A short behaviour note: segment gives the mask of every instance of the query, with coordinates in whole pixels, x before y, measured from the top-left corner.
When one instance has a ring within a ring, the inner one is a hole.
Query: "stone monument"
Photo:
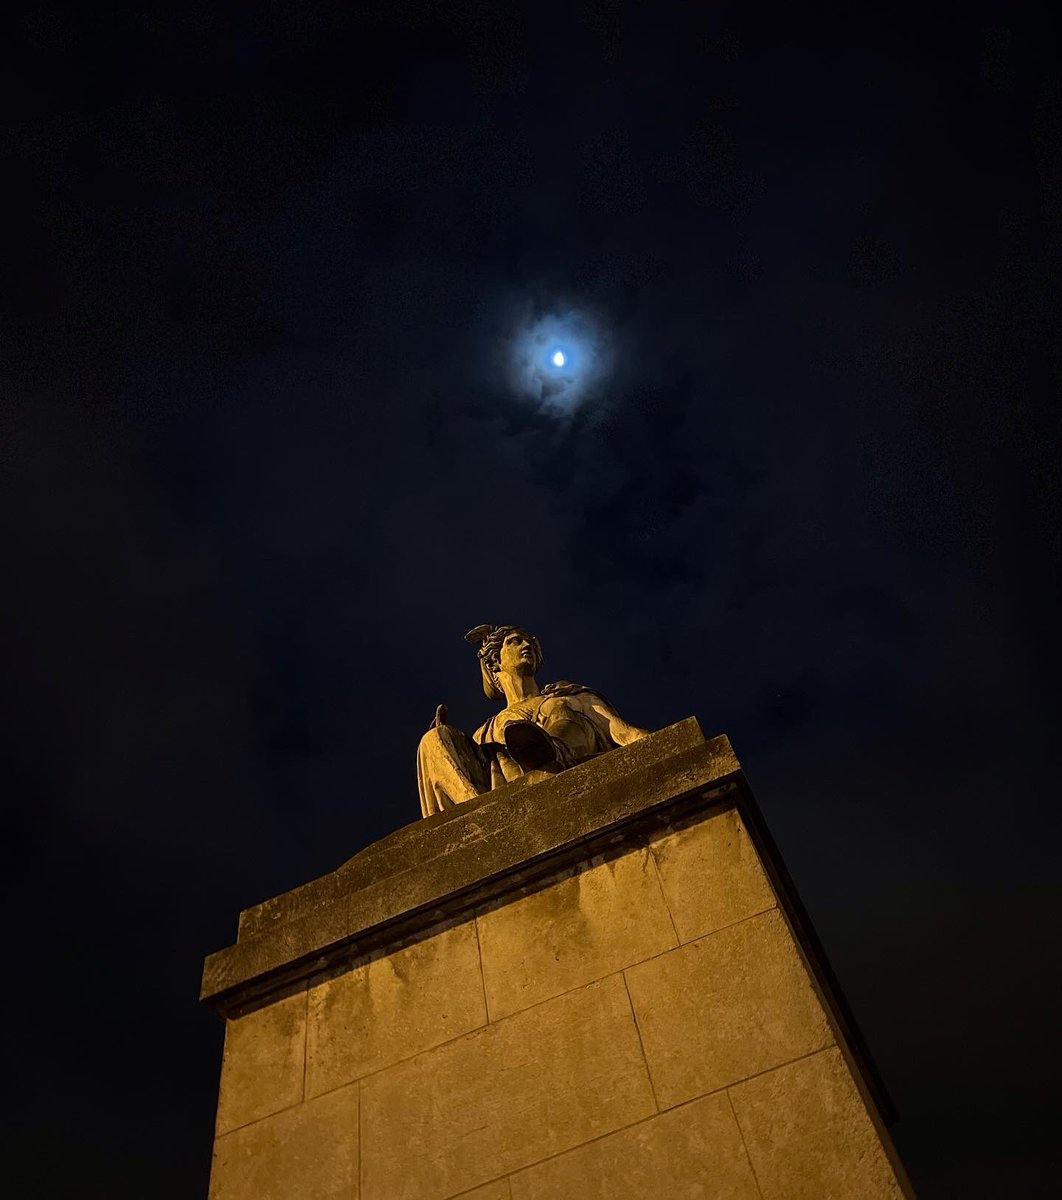
[[[201,996],[227,1023],[210,1190],[212,1200],[881,1200],[913,1196],[887,1132],[892,1107],[726,736],[705,739],[693,718],[651,734],[627,724],[597,692],[567,683],[538,689],[539,643],[517,626],[474,629],[486,691],[507,706],[470,738],[448,725],[442,709],[417,753],[423,817],[368,847],[330,874],[242,912],[235,944],[206,958]]]

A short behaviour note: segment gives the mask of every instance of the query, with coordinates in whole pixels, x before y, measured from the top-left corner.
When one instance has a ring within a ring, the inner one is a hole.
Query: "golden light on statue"
[[[420,741],[416,762],[422,814],[425,818],[465,802],[533,771],[555,773],[616,747],[628,745],[649,735],[648,731],[626,722],[600,694],[585,686],[563,680],[540,687],[535,677],[543,659],[539,639],[517,625],[478,625],[465,636],[477,648],[484,694],[506,706],[470,736],[448,722],[447,706],[439,704],[432,726]]]

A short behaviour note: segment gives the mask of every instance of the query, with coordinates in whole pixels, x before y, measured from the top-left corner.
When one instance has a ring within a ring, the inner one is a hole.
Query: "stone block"
[[[209,1194],[210,1200],[346,1200],[358,1200],[358,1087],[357,1083],[291,1108],[217,1138]]]
[[[452,1200],[512,1200],[508,1179],[501,1179],[469,1191],[463,1192]]]
[[[316,1095],[440,1044],[487,1023],[475,925],[470,920],[385,956],[364,964],[310,988],[308,999],[307,1061],[307,1095]]]
[[[368,1200],[441,1200],[644,1118],[656,1110],[626,990],[621,976],[551,999],[362,1080],[363,1195]]]
[[[479,914],[478,924],[488,1008],[494,1020],[615,972],[677,945],[676,937],[648,850],[636,849],[620,857],[597,864],[539,890]]]
[[[832,1048],[733,1086],[729,1093],[765,1200],[902,1200],[904,1194],[839,1049]]]
[[[688,942],[775,906],[776,900],[753,844],[735,807],[731,808],[653,842],[652,848],[659,870],[664,893],[681,941]]]
[[[216,1133],[221,1134],[298,1103],[303,1097],[306,1019],[306,990],[302,989],[293,995],[277,1000],[261,1008],[227,1020],[216,1126]]]
[[[833,1041],[832,1032],[779,910],[773,909],[626,970],[626,976],[656,1094],[661,1108],[667,1108],[825,1047]]]
[[[501,817],[512,806],[514,789],[524,790],[526,780],[500,786],[481,797],[428,818],[414,821],[358,852],[335,871],[243,911],[240,916],[239,939],[252,937],[328,905],[343,895],[405,871],[441,855],[446,857],[453,846],[453,821],[465,827],[462,838],[488,836],[495,841],[502,831],[482,809],[496,809]],[[636,742],[587,761],[556,776],[544,775],[546,797],[561,780],[560,793],[576,790],[581,793],[630,773],[665,761],[705,743],[696,719],[688,718]],[[715,755],[724,769],[737,770],[738,763],[726,738],[714,739]],[[543,809],[543,788],[536,792],[536,809]]]
[[[596,846],[614,845],[618,828],[633,837],[632,821],[651,819],[655,825],[664,808],[693,801],[714,787],[739,788],[739,764],[726,737],[690,745],[697,726],[683,723],[602,755],[532,785],[516,782],[418,823],[418,837],[402,840],[401,851],[381,876],[368,869],[365,885],[350,889],[337,884],[339,895],[308,910],[297,900],[289,919],[276,921],[253,936],[249,931],[235,944],[206,958],[200,996],[223,1012],[288,983],[313,962],[318,970],[358,947],[360,952],[384,948],[421,930],[428,911],[435,919],[464,916],[473,890],[479,906],[509,890],[512,878],[548,858],[557,869],[573,866],[598,850],[587,850],[588,840]]]
[[[672,1200],[762,1200],[726,1092],[718,1092],[536,1165],[511,1176],[512,1200],[645,1200],[656,1197]]]

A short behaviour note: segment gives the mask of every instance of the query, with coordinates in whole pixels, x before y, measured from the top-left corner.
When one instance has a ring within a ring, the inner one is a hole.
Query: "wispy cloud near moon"
[[[592,396],[607,376],[610,358],[607,336],[600,322],[589,313],[565,306],[526,313],[516,322],[509,335],[506,360],[508,384],[519,397],[557,415],[570,414]]]

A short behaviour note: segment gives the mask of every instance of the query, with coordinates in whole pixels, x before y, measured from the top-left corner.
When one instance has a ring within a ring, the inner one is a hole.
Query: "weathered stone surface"
[[[648,850],[639,848],[611,861],[605,861],[533,893],[477,915],[488,1007],[493,1020],[617,971],[677,945],[675,934]]]
[[[211,1200],[324,1200],[358,1200],[358,1084],[353,1084],[233,1131],[216,1140],[209,1195]]]
[[[667,1108],[830,1045],[834,1037],[780,913],[775,908],[625,971],[655,1090],[661,1108]]]
[[[904,1195],[844,1064],[831,1047],[835,1039],[852,1054],[880,1110],[882,1096],[809,923],[725,738],[705,743],[689,721],[540,783],[520,782],[396,832],[326,878],[252,911],[237,946],[211,957],[203,992],[220,1011],[236,1014],[228,1035],[211,1195],[216,1200],[357,1196],[360,1178],[366,1200],[543,1200],[547,1197],[694,1197],[754,1200],[756,1168],[764,1200],[867,1200]],[[248,999],[272,998],[243,1017]]]
[[[307,1095],[315,1095],[418,1053],[487,1023],[475,925],[471,920],[310,988],[308,1000],[307,1052]]]
[[[500,787],[459,807],[404,826],[359,852],[333,872],[242,911],[238,931],[241,940],[301,917],[347,893],[407,870],[412,865],[439,856],[451,842],[448,827],[456,818],[470,818],[472,814],[496,803],[507,804],[516,790],[527,786],[523,781]],[[641,769],[703,744],[705,740],[696,719],[688,718],[654,733],[633,745],[590,760],[574,769],[576,782],[582,791],[637,768]],[[574,776],[570,770],[552,780],[569,782]]]
[[[307,993],[303,990],[245,1015],[227,1020],[216,1126],[217,1133],[221,1134],[297,1103],[303,1098]]]
[[[839,1050],[832,1048],[731,1087],[730,1096],[765,1200],[900,1200],[904,1195]]]
[[[470,1191],[463,1192],[452,1200],[512,1200],[508,1179],[501,1179],[474,1189]]]
[[[664,892],[681,941],[688,942],[774,906],[776,899],[761,865],[755,848],[736,810],[731,808],[655,841],[652,850],[659,868]]]
[[[524,881],[513,878],[548,857],[555,870],[594,853],[593,838],[615,839],[617,829],[637,818],[650,821],[712,785],[738,778],[739,766],[726,737],[719,737],[660,759],[660,747],[675,735],[667,729],[533,785],[508,785],[478,800],[421,822],[425,835],[403,847],[407,868],[351,892],[341,892],[333,901],[209,956],[204,967],[202,997],[224,1008],[296,976],[309,963],[353,948],[361,953],[424,922],[427,916],[456,916],[473,888],[480,890],[475,902],[481,903]]]
[[[516,1014],[363,1080],[361,1123],[363,1143],[362,1178],[365,1200],[440,1200],[634,1122],[656,1111],[624,983],[615,976]]]
[[[526,1169],[511,1176],[512,1200],[648,1200],[655,1197],[670,1200],[761,1200],[736,1121],[724,1091],[680,1107]]]

